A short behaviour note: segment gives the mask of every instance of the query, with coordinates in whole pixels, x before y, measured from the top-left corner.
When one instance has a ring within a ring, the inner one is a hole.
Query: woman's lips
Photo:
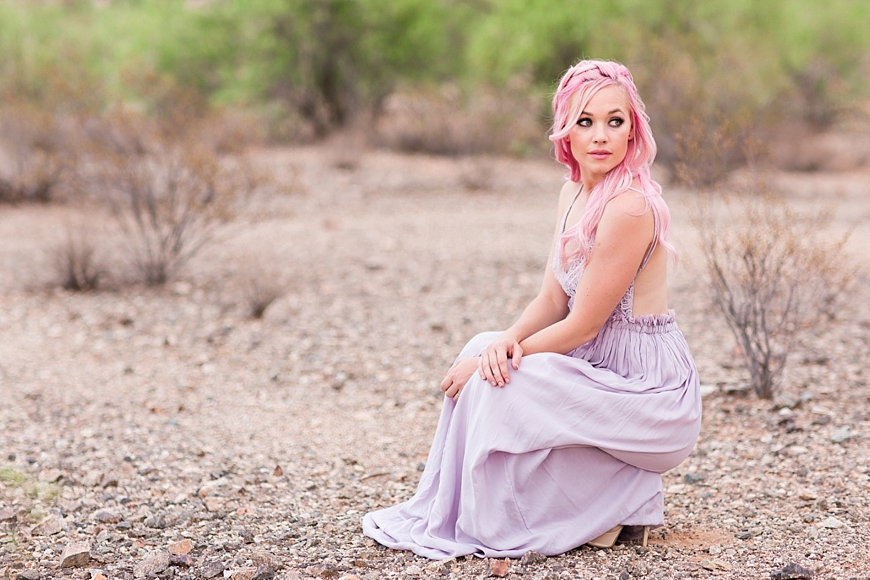
[[[591,157],[597,160],[602,160],[607,158],[611,153],[605,150],[595,150],[588,153],[590,157]]]

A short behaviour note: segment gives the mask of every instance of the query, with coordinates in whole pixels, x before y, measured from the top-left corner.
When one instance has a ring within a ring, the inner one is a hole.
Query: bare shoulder
[[[578,192],[581,184],[567,179],[560,190],[559,201],[559,216],[563,215],[571,203]]]
[[[632,238],[638,236],[648,237],[647,229],[654,227],[654,220],[652,208],[647,202],[642,193],[629,189],[610,200],[605,207],[598,229],[598,235],[611,235]]]

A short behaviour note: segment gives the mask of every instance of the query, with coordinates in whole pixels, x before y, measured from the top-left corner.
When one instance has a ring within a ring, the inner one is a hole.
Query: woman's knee
[[[461,358],[475,356],[479,356],[484,349],[502,333],[495,331],[487,331],[478,334],[468,341],[461,351],[458,358]]]

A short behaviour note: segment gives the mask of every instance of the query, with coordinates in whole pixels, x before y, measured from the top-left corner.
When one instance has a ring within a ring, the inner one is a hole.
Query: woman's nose
[[[601,143],[607,140],[606,132],[603,126],[599,124],[595,124],[595,129],[593,135],[593,141],[596,143]]]

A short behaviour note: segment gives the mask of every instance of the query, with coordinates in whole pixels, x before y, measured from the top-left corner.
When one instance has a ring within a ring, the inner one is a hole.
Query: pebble
[[[710,571],[732,571],[732,566],[728,563],[718,559],[703,560],[700,567]]]
[[[843,443],[851,439],[851,435],[850,428],[847,426],[836,429],[833,431],[829,438],[831,442],[838,443]]]
[[[811,578],[814,574],[814,571],[803,567],[793,562],[788,564],[780,570],[769,573],[772,580],[803,580]]]
[[[13,510],[6,508],[0,508],[0,522],[7,521],[15,519],[16,514]]]
[[[149,578],[158,575],[169,567],[171,561],[170,554],[165,551],[159,550],[148,555],[134,566],[134,578]]]
[[[819,527],[830,529],[837,529],[842,527],[846,524],[834,517],[829,517],[818,524]]]
[[[43,519],[31,529],[31,534],[37,536],[48,536],[56,534],[62,531],[65,527],[65,521],[59,514],[50,514]]]
[[[230,571],[228,578],[231,580],[252,580],[257,571],[256,568],[241,568]],[[227,577],[225,573],[225,578]]]
[[[91,558],[90,550],[90,546],[88,542],[73,542],[66,545],[62,553],[60,560],[60,568],[79,567],[84,566],[88,564]]]
[[[115,511],[111,509],[97,509],[91,516],[92,520],[99,523],[116,523],[121,521],[122,517]]]
[[[426,566],[426,569],[431,572],[440,573],[448,573],[451,571],[452,567],[456,565],[456,558],[451,557],[445,559],[433,561]]]
[[[520,558],[520,563],[525,566],[526,565],[533,565],[542,563],[547,560],[547,556],[539,552],[533,551],[528,551]]]
[[[504,560],[494,559],[487,559],[487,570],[485,575],[488,577],[496,577],[503,578],[508,575],[510,568],[510,559],[506,558]]]
[[[194,565],[194,561],[192,557],[188,554],[182,554],[178,555],[170,555],[170,564],[174,566],[188,567],[192,567]]]
[[[17,572],[15,576],[14,575],[15,580],[40,580],[41,576],[40,572],[35,569],[25,569]]]
[[[208,497],[204,499],[204,503],[207,511],[212,512],[218,512],[224,509],[226,502],[223,498],[213,497]]]
[[[188,554],[194,549],[194,543],[189,539],[186,539],[176,542],[170,544],[168,548],[170,554],[175,556]]]
[[[199,573],[200,577],[207,580],[215,577],[222,574],[225,570],[225,567],[222,562],[214,561],[215,562],[210,562],[204,565],[200,568]]]

